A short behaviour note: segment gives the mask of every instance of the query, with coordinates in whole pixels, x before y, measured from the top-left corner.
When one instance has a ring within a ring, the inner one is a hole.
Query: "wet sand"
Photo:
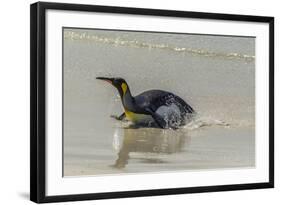
[[[255,141],[252,128],[239,129],[227,128],[212,127],[214,128],[203,128],[199,131],[189,136],[188,132],[184,130],[177,131],[171,130],[163,130],[152,128],[141,128],[136,130],[124,128],[117,129],[113,135],[112,139],[107,139],[104,148],[93,149],[90,143],[82,149],[75,150],[75,148],[66,150],[65,167],[65,176],[91,175],[102,174],[138,173],[151,172],[155,172],[179,170],[193,170],[208,169],[229,168],[254,167],[255,151],[253,145]]]

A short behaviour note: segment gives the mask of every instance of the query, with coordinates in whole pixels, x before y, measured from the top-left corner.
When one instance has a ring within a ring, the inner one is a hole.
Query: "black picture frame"
[[[252,189],[269,188],[274,188],[274,18],[262,16],[236,15],[212,13],[193,12],[136,8],[115,7],[90,5],[75,4],[55,3],[39,2],[31,5],[30,10],[30,199],[35,202],[39,203],[68,201],[101,199],[163,195],[223,191]],[[223,20],[236,21],[260,22],[269,24],[269,110],[269,181],[261,183],[240,184],[236,185],[232,184],[228,185],[165,189],[151,190],[145,190],[118,192],[96,193],[67,195],[51,196],[46,196],[46,159],[46,146],[46,91],[46,71],[45,65],[46,61],[45,57],[46,17],[46,10],[50,9],[70,11],[78,11],[93,12],[126,14],[133,15],[138,15],[163,16],[186,18]]]

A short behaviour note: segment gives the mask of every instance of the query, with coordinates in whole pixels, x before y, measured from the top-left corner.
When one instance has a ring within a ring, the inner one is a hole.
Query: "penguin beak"
[[[113,81],[113,78],[100,77],[96,77],[96,79],[103,80],[110,83],[111,85]]]

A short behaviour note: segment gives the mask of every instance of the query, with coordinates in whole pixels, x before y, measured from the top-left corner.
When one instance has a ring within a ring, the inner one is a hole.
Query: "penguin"
[[[149,90],[142,93],[136,96],[132,96],[131,92],[127,83],[123,78],[96,77],[96,79],[102,80],[107,82],[114,86],[118,91],[121,98],[122,104],[124,109],[124,113],[119,116],[114,116],[118,120],[122,120],[126,119],[136,124],[141,123],[150,124],[154,122],[159,128],[165,129],[169,128],[176,129],[186,124],[186,122],[192,118],[195,113],[194,109],[181,98],[173,93],[161,90]]]

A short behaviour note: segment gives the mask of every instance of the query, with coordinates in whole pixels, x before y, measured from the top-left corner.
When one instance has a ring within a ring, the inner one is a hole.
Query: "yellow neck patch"
[[[123,83],[122,82],[121,87],[124,95],[126,93],[127,89],[128,88],[126,83]]]

